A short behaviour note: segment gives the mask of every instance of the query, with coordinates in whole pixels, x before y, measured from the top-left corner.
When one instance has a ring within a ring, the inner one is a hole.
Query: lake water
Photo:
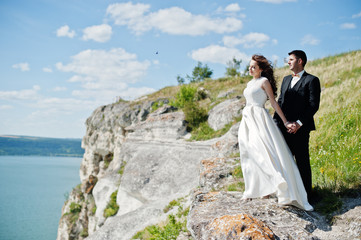
[[[81,158],[54,157],[34,156],[0,156],[0,240],[56,240],[58,225],[61,215],[62,207],[65,201],[65,196],[72,191],[73,188],[80,183],[79,172]]]

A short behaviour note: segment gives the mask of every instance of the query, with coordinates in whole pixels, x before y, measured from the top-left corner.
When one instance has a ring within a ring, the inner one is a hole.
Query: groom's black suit
[[[287,120],[291,122],[294,122],[298,120],[303,124],[295,134],[286,132],[287,130],[277,113],[274,114],[274,118],[284,137],[292,153],[295,157],[297,164],[299,170],[308,196],[311,196],[312,186],[312,179],[309,155],[309,135],[310,131],[315,130],[314,115],[318,111],[320,100],[320,82],[318,78],[306,72],[305,71],[299,81],[291,88],[292,75],[284,77],[281,87],[280,95],[278,101],[279,104]]]

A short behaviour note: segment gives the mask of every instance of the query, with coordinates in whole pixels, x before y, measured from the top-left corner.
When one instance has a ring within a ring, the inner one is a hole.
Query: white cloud
[[[224,11],[229,12],[237,12],[241,10],[240,5],[239,7],[238,3],[232,3],[234,4],[229,4],[229,5],[225,7]]]
[[[57,112],[64,112],[71,113],[75,111],[78,111],[86,109],[90,110],[95,109],[96,105],[94,101],[71,98],[63,98],[50,97],[46,98],[40,98],[36,103],[36,107],[42,109],[46,109]]]
[[[144,14],[149,11],[150,5],[146,4],[140,4],[142,3],[134,4],[130,2],[126,3],[118,3],[109,5],[106,12],[115,20],[115,24],[120,25],[132,25],[136,23],[134,22],[141,21],[142,18],[144,18]]]
[[[46,72],[51,73],[53,72],[51,68],[44,67],[42,70],[44,71],[42,72]]]
[[[83,34],[84,32],[82,39],[85,40],[93,40],[97,42],[105,42],[109,40],[110,40],[112,33],[112,27],[106,24],[101,24],[103,25],[97,25],[88,27],[83,30]]]
[[[38,92],[40,89],[41,88],[37,85],[34,85],[32,89],[28,89],[13,91],[0,91],[0,99],[3,100],[35,100],[39,98]]]
[[[357,18],[361,17],[361,11],[360,13],[352,15],[352,18]]]
[[[241,8],[238,3],[228,4],[224,9],[223,7],[219,7],[216,11],[216,13],[221,14],[227,13],[225,14],[235,16],[234,14],[239,12],[240,11],[245,9],[243,8]]]
[[[57,92],[61,91],[65,91],[68,89],[66,87],[62,87],[58,86],[54,88],[53,87],[53,91]]]
[[[65,25],[63,26],[58,29],[57,29],[56,33],[58,37],[66,37],[73,38],[75,35],[75,31],[73,30],[70,31],[70,29],[68,25]]]
[[[246,54],[239,51],[238,49],[216,45],[211,45],[204,48],[202,48],[195,50],[190,53],[191,58],[197,61],[204,62],[208,62],[226,64],[235,57],[237,59],[241,59],[243,63],[244,62],[248,62],[250,58]]]
[[[0,110],[4,110],[11,109],[14,107],[10,105],[0,105]]]
[[[27,71],[31,70],[30,69],[29,64],[25,62],[24,63],[20,63],[12,65],[12,67],[16,69],[20,69],[22,72]]]
[[[140,81],[145,75],[147,70],[151,64],[150,60],[141,62],[137,60],[136,54],[129,53],[121,48],[116,48],[108,51],[102,50],[85,50],[72,57],[72,61],[68,64],[64,64],[60,62],[56,64],[57,69],[61,71],[75,73],[69,80],[69,82],[80,82],[82,89],[73,91],[73,96],[84,98],[93,98],[102,99],[102,101],[110,101],[121,92],[126,90],[129,83],[134,83]]]
[[[239,45],[243,45],[244,48],[260,48],[264,47],[266,43],[270,40],[270,37],[265,34],[261,33],[249,33],[248,35],[242,36],[238,38],[233,36],[226,36],[223,38],[223,42],[225,46],[229,47],[233,47]]]
[[[262,2],[276,4],[280,4],[286,2],[297,2],[297,0],[255,0],[253,1]]]
[[[113,19],[115,24],[120,25],[125,25],[137,34],[141,34],[147,31],[154,29],[160,30],[162,32],[177,35],[192,35],[190,36],[204,35],[210,32],[221,33],[219,34],[237,31],[242,28],[242,21],[233,17],[228,17],[223,19],[219,18],[213,18],[203,15],[195,15],[178,7],[173,7],[159,10],[155,12],[149,12],[150,5],[142,4],[133,4],[129,2],[127,3],[118,3],[107,6],[107,14]],[[235,5],[228,8],[235,10]]]
[[[318,45],[320,42],[321,41],[313,36],[314,35],[309,34],[307,35],[305,35],[301,40],[301,45]]]
[[[342,29],[355,29],[356,27],[357,26],[353,23],[343,23],[345,24],[341,24],[340,27]]]

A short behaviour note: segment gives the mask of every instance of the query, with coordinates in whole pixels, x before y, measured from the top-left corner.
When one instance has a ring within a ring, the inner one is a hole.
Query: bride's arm
[[[279,105],[275,99],[275,98],[270,82],[267,80],[265,80],[262,84],[262,88],[266,93],[270,101],[271,105],[282,120],[286,128],[289,123],[286,118],[284,114]]]

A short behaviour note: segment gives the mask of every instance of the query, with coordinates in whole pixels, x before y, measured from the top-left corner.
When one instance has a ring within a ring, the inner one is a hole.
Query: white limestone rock
[[[244,105],[242,100],[237,98],[232,98],[234,99],[229,99],[222,102],[217,105],[210,110],[208,119],[208,123],[211,128],[215,130],[217,130],[221,129],[227,124],[231,122],[235,117],[239,117],[241,116]]]

